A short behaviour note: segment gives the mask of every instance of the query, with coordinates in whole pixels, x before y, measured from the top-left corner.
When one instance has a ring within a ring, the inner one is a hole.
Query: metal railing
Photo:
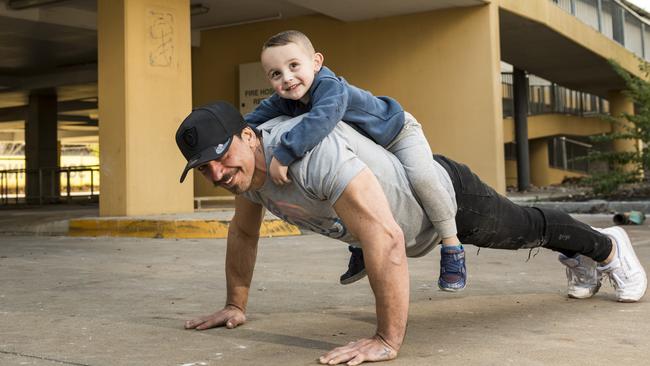
[[[542,79],[533,75],[529,75],[528,106],[528,115],[550,114],[554,113],[561,114],[567,114],[579,116],[592,116],[609,113],[609,104],[607,100],[594,95],[569,89]],[[513,84],[512,73],[502,73],[502,91],[503,113],[504,118],[513,116]]]
[[[549,166],[569,171],[575,171],[585,173],[590,172],[590,164],[589,160],[583,159],[579,159],[586,157],[594,145],[569,138],[564,136],[560,136],[549,139]]]
[[[555,4],[597,30],[609,38],[617,42],[641,58],[646,60],[650,60],[650,20],[639,15],[619,0],[550,0]]]
[[[37,204],[67,202],[71,202],[76,198],[81,198],[85,200],[97,200],[99,193],[99,165],[91,166],[66,167],[31,169],[13,169],[0,171],[0,204],[4,205],[25,203],[30,204]]]

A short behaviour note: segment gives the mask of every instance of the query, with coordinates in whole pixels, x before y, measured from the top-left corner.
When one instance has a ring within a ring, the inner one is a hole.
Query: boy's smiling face
[[[261,62],[266,75],[275,91],[281,98],[295,100],[299,100],[305,104],[309,103],[309,96],[308,92],[313,82],[315,75],[321,68],[323,60],[322,54],[316,52],[312,53],[302,46],[293,42],[285,45],[266,48],[261,55]]]

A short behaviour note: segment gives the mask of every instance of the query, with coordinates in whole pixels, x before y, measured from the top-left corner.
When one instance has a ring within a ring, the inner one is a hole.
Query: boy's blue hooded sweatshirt
[[[309,91],[310,101],[306,106],[303,102],[280,98],[276,93],[261,102],[255,110],[245,116],[246,122],[254,127],[278,116],[285,115],[293,117],[307,113],[302,121],[281,137],[281,144],[274,149],[274,155],[279,162],[286,166],[301,158],[329,134],[341,119],[385,148],[400,132],[405,122],[404,112],[397,100],[384,96],[374,96],[369,92],[349,84],[342,77],[338,77],[324,65],[316,75]]]

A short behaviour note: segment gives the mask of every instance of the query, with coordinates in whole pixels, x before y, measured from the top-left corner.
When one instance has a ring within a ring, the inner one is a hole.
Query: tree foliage
[[[610,60],[610,64],[619,76],[625,81],[626,89],[622,92],[635,103],[635,114],[624,113],[618,116],[601,116],[615,127],[610,133],[590,137],[593,142],[611,142],[623,140],[633,140],[635,148],[633,151],[591,151],[586,158],[591,161],[605,162],[609,167],[608,171],[603,173],[595,173],[585,181],[591,186],[596,194],[608,194],[617,190],[622,183],[637,183],[644,180],[650,166],[650,151],[647,146],[650,141],[650,81],[650,63],[642,61],[639,68],[644,77],[640,78],[633,75],[628,72],[614,60]]]

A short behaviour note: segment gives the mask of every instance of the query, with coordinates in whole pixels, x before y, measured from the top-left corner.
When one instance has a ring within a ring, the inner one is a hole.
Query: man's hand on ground
[[[350,342],[348,345],[336,348],[319,358],[320,364],[325,364],[334,365],[344,363],[351,366],[358,365],[367,361],[381,361],[390,360],[397,357],[397,351],[376,335],[376,336],[359,340],[355,342]]]
[[[225,326],[229,329],[234,328],[246,322],[246,316],[242,310],[232,305],[227,305],[222,309],[210,315],[186,321],[185,324],[185,329],[190,329],[203,330],[215,327]]]

